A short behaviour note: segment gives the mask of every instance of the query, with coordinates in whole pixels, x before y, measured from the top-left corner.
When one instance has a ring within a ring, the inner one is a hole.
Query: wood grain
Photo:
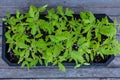
[[[92,11],[94,13],[104,13],[108,15],[120,15],[120,8],[96,8],[86,7],[82,6],[84,7],[68,7],[76,13],[78,13],[82,11]],[[5,15],[6,12],[10,12],[11,14],[15,14],[16,10],[20,10],[21,13],[24,13],[28,11],[29,7],[6,7],[8,8],[4,7],[0,7],[0,10],[1,14],[0,12],[0,17],[6,16]],[[46,8],[48,9],[51,7]],[[66,8],[65,6],[64,9]]]
[[[4,6],[8,7],[12,6],[19,7],[27,7],[31,5],[41,6],[42,5],[48,4],[50,8],[51,6],[54,7],[60,5],[67,7],[78,7],[82,6],[89,7],[113,7],[111,8],[116,7],[120,7],[119,2],[120,4],[120,0],[113,0],[115,1],[111,0],[106,0],[108,1],[104,0],[91,0],[93,1],[89,0],[85,1],[87,0],[54,0],[56,1],[50,0],[35,0],[37,1],[31,0],[8,0],[10,1],[6,0],[4,0],[0,2],[0,6]]]
[[[114,78],[112,77],[120,78],[120,74],[119,76],[120,72],[120,68],[86,68],[72,69],[70,68],[66,70],[68,71],[64,72],[63,72],[59,70],[56,68],[52,69],[54,68],[41,68],[39,69],[32,69],[28,71],[25,69],[0,69],[0,78],[50,78],[48,79],[53,78],[60,78],[58,79],[63,78],[70,78],[68,79],[72,78],[70,79],[75,78],[109,78],[107,77]]]

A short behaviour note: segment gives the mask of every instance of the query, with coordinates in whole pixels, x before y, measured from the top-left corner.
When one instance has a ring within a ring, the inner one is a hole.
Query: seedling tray
[[[2,30],[3,28],[2,37],[2,59],[10,66],[19,66],[21,65],[16,62],[18,61],[12,62],[11,62],[8,56],[9,56],[9,53],[7,52],[8,50],[8,45],[4,42],[6,42],[5,34],[6,30],[5,26],[6,26],[3,21]],[[107,60],[103,62],[97,63],[92,62],[89,66],[83,66],[81,67],[85,67],[98,66],[106,66],[114,59],[114,55],[109,55],[108,59]],[[105,14],[94,14],[95,17],[99,20],[100,20],[105,17],[107,17],[109,21],[109,22],[113,23],[113,21]],[[75,63],[73,62],[65,62],[63,63],[66,67],[69,66],[75,66]],[[74,14],[74,17],[79,18],[79,14]],[[41,65],[39,64],[36,66],[45,66],[45,64]],[[15,16],[13,13],[11,16]],[[43,13],[43,19],[45,15]],[[50,63],[48,66],[52,66]]]

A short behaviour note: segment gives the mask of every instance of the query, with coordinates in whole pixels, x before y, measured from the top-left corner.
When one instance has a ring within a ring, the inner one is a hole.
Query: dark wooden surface
[[[90,78],[91,80],[94,79],[103,79],[110,80],[110,79],[114,80],[118,78],[120,78],[120,55],[117,55],[115,58],[108,66],[104,67],[98,67],[86,68],[82,68],[76,69],[68,68],[66,72],[63,72],[59,71],[57,67],[44,67],[46,68],[40,67],[33,68],[29,71],[28,72],[26,68],[14,67],[9,66],[3,61],[1,57],[2,53],[2,36],[1,38],[2,32],[2,18],[6,15],[4,14],[8,11],[12,14],[14,14],[17,9],[18,11],[18,9],[23,13],[27,11],[30,5],[33,5],[38,7],[43,5],[48,4],[48,9],[52,7],[57,7],[55,6],[61,5],[65,7],[68,7],[73,10],[77,13],[78,13],[81,11],[91,11],[94,13],[104,13],[110,16],[110,18],[114,20],[116,18],[118,21],[117,27],[120,22],[120,0],[1,0],[0,3],[0,78],[70,78],[68,79],[74,78],[83,79],[87,78],[88,79]],[[119,41],[120,39],[120,31],[119,30],[117,34]]]

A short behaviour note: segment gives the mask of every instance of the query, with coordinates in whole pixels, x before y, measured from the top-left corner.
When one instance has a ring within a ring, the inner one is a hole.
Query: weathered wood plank
[[[3,68],[9,68],[11,66],[7,66],[9,65],[0,57],[0,66],[1,70]],[[1,53],[1,55],[2,55],[2,54]],[[11,67],[12,69],[12,66]]]
[[[80,0],[54,0],[56,1],[50,0],[35,0],[37,1],[31,0],[8,0],[10,1],[6,0],[4,0],[0,2],[0,6],[8,6],[23,7],[28,7],[29,5],[33,5],[40,6],[46,4],[47,4],[51,7],[52,6],[56,6],[61,5],[67,7],[83,7],[81,6],[90,7],[120,7],[119,2],[120,4],[120,0],[113,0],[115,1],[111,0],[106,0],[108,1],[104,0],[98,0],[100,1],[96,0],[91,0],[93,1],[86,0],[88,1]]]
[[[116,19],[118,24],[120,24],[120,16],[115,15],[117,16],[110,16],[109,14],[109,17],[113,20],[115,20]]]
[[[66,70],[68,71],[64,72],[63,72],[59,70],[56,68],[52,69],[54,68],[41,68],[39,69],[32,69],[29,71],[28,71],[25,69],[0,69],[0,78],[106,78],[110,77],[111,78],[115,77],[120,78],[120,74],[119,76],[120,72],[120,68],[86,68],[72,69],[70,68]]]
[[[71,10],[75,11],[75,13],[78,13],[82,11],[92,11],[94,13],[100,13],[98,14],[103,13],[104,13],[108,15],[120,15],[120,8],[93,8],[82,6],[84,7],[70,7]],[[0,7],[0,13],[1,11],[0,16],[1,17],[5,16],[5,14],[7,11],[11,13],[11,14],[15,14],[16,10],[18,10],[19,8],[20,12],[24,13],[24,12],[28,11],[28,7]],[[49,6],[48,8],[50,8]]]
[[[0,7],[0,17],[4,17],[6,14],[6,12],[10,12],[10,14],[15,14],[16,10],[18,10],[19,8],[20,12],[22,12],[23,13],[27,11],[29,9],[25,7],[21,8],[23,7]]]
[[[120,54],[118,57],[117,55],[114,59],[107,67],[116,68],[120,67]]]

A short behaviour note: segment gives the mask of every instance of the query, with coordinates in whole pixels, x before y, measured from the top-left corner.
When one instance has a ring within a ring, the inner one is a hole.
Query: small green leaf
[[[34,22],[34,19],[32,18],[27,18],[26,22],[31,22],[29,23]]]
[[[64,15],[63,8],[62,6],[58,6],[57,9],[57,13],[63,16]]]
[[[87,34],[87,40],[90,41],[92,37],[91,31],[90,30]]]
[[[80,37],[77,44],[81,45],[86,41],[85,37],[81,37],[81,39]]]
[[[85,32],[91,31],[91,25],[86,25],[88,26],[84,27],[84,31],[81,33],[87,33]]]
[[[37,30],[36,25],[33,25],[32,27],[31,34],[34,35],[36,34]]]
[[[51,19],[53,16],[54,13],[55,15],[55,11],[52,7],[52,9],[48,10],[48,14],[46,15],[46,19],[47,18]]]
[[[81,65],[82,64],[78,64],[73,68],[75,69],[79,68]]]
[[[25,52],[25,57],[28,58],[30,54],[30,52],[31,51],[27,50]]]
[[[89,12],[87,13],[89,17],[91,23],[95,22],[96,18],[95,20],[95,17],[92,12]]]
[[[64,73],[66,71],[65,67],[62,63],[58,63],[58,65],[59,69],[63,71]]]
[[[21,65],[21,67],[23,67],[29,64],[28,63],[27,61],[23,61]]]
[[[89,63],[84,63],[84,65],[89,66],[91,64]]]
[[[86,14],[86,12],[82,12],[81,11],[80,16],[82,19],[87,19],[88,18]]]
[[[38,58],[40,59],[38,59],[40,64],[42,65],[43,64],[42,59]]]
[[[17,46],[21,48],[28,48],[28,47],[25,43],[18,40],[16,43],[16,47]]]
[[[100,29],[100,33],[107,36],[111,36],[111,37],[116,34],[116,28],[114,26],[110,25],[111,26],[102,26]]]
[[[98,41],[101,42],[101,34],[97,34]]]
[[[90,60],[93,61],[94,59],[94,55],[92,54],[90,54]]]
[[[38,9],[39,12],[43,12],[47,9],[45,8],[49,5],[45,5],[39,8]]]
[[[73,16],[74,12],[75,11],[69,10],[67,7],[65,13],[67,16]]]
[[[90,60],[89,55],[87,54],[85,54],[87,62],[91,61]]]
[[[30,17],[33,17],[34,19],[35,13],[35,8],[37,7],[33,6],[30,6],[29,13]]]
[[[6,21],[7,19],[6,18],[2,18],[2,21]]]
[[[19,20],[20,14],[19,10],[18,9],[16,12],[16,16]]]
[[[34,38],[39,38],[44,34],[38,34],[34,36],[36,37]]]

